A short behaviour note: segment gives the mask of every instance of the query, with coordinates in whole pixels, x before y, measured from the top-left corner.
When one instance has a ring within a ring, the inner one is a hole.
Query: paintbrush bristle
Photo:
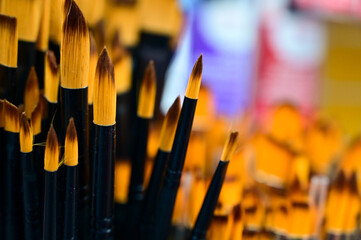
[[[6,100],[4,102],[4,120],[5,124],[4,129],[9,132],[19,133],[19,115],[18,108],[14,105]]]
[[[107,50],[108,49],[104,48],[101,53],[98,60],[95,77],[94,84],[94,104],[93,109],[94,119],[94,123],[98,125],[107,126],[115,124],[116,108],[116,94],[114,76],[114,69]]]
[[[154,113],[155,102],[156,94],[156,74],[154,66],[154,62],[151,60],[148,65],[145,71],[142,82],[140,86],[138,102],[137,114],[138,116],[143,118],[150,119],[153,117]]]
[[[89,33],[87,25],[83,15],[76,3],[72,2],[68,13],[65,19],[63,27],[63,32],[60,61],[61,69],[61,86],[65,88],[74,89],[80,89],[88,86],[89,64],[90,48]]]
[[[73,118],[70,118],[69,123],[67,127],[65,142],[64,153],[64,164],[67,166],[74,166],[78,165],[78,145],[77,132],[75,127],[74,120]]]
[[[4,100],[0,99],[0,128],[3,128],[5,126],[4,107]]]
[[[40,26],[39,33],[37,39],[36,45],[36,49],[41,51],[44,52],[48,49],[49,36],[50,26],[50,0],[43,0],[43,6],[41,16]]]
[[[58,101],[59,78],[59,74],[58,67],[56,62],[56,58],[54,54],[50,49],[46,54],[45,59],[44,80],[44,96],[49,102],[53,103],[57,103]]]
[[[96,43],[94,37],[92,33],[90,33],[90,54],[89,67],[88,86],[88,103],[89,105],[93,104],[94,84],[95,75],[98,58]]]
[[[59,75],[58,66],[56,62],[56,58],[53,52],[54,51],[49,50],[46,54],[45,59],[44,81],[44,95],[49,102],[53,103],[57,103],[58,99],[59,78]]]
[[[42,101],[39,101],[38,105],[36,107],[32,113],[31,116],[31,122],[34,136],[35,136],[41,133],[41,122],[42,118],[43,106]]]
[[[17,21],[15,17],[8,16],[6,15],[0,14],[0,49],[2,49],[0,52],[0,64],[9,67],[17,67],[18,44],[18,38]]]
[[[52,0],[50,6],[50,26],[51,26],[49,30],[49,38],[52,42],[57,44],[60,45],[61,41],[62,30],[62,26],[64,18],[63,13],[64,12],[63,8],[64,8],[63,4],[63,0]]]
[[[203,66],[202,57],[202,53],[199,58],[197,60],[194,66],[190,77],[189,80],[186,93],[186,97],[193,99],[198,99],[199,92],[200,88],[202,75]]]
[[[116,32],[113,38],[111,46],[111,53],[112,59],[114,66],[115,81],[117,94],[121,94],[129,91],[131,87],[132,71],[132,59],[130,55],[125,48],[121,43],[118,36],[119,35],[117,31]]]
[[[234,153],[237,146],[238,134],[238,132],[237,131],[232,131],[226,141],[225,146],[224,146],[221,158],[222,161],[227,161],[231,160],[232,157]]]
[[[33,131],[31,127],[27,118],[26,114],[24,112],[21,114],[20,121],[20,132],[19,136],[20,144],[20,151],[24,153],[28,153],[33,151]]]
[[[16,0],[18,1],[10,0],[1,0],[1,12],[7,15],[16,17],[18,24],[18,34],[19,40],[30,42],[35,42],[39,31],[41,14],[42,14],[42,6],[43,0]]]
[[[39,87],[38,78],[34,67],[31,67],[26,83],[24,95],[24,98],[25,112],[29,119],[33,111],[37,105],[39,101]]]
[[[51,125],[47,135],[45,150],[44,159],[44,169],[49,172],[54,172],[58,170],[59,160],[59,148],[57,136],[55,131],[53,127],[53,125]]]
[[[180,97],[178,96],[175,100],[172,105],[169,109],[163,122],[162,127],[160,138],[160,143],[159,147],[162,151],[169,152],[171,151],[175,134],[180,113],[181,105],[180,101]]]

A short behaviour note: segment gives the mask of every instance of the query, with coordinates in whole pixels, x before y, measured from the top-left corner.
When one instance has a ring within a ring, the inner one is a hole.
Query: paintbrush
[[[97,240],[114,239],[114,228],[113,224],[114,210],[114,175],[115,153],[115,126],[116,104],[116,95],[113,65],[105,47],[99,57],[96,72],[94,86],[94,117],[93,121],[94,135],[92,147],[94,152],[92,172],[93,183],[92,190],[91,225],[91,233],[92,239]]]
[[[0,53],[0,98],[7,99],[11,102],[15,102],[16,96],[16,74],[18,63],[17,65],[18,45],[18,36],[17,21],[15,17],[0,14],[0,48],[3,49]]]
[[[189,81],[178,123],[172,149],[169,159],[164,181],[156,211],[154,232],[153,233],[153,239],[165,240],[167,237],[171,223],[171,219],[182,172],[190,134],[192,127],[195,110],[201,81],[202,71],[202,54],[198,59],[193,68]]]
[[[25,229],[24,227],[25,237],[26,240],[35,240],[40,239],[41,235],[41,223],[40,206],[38,186],[37,178],[33,158],[33,131],[29,123],[25,113],[22,113],[20,121],[20,132],[19,136],[20,142],[20,156],[22,167],[23,181],[24,217]]]

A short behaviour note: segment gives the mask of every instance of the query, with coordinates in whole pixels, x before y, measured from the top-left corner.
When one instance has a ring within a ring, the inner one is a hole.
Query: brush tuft
[[[180,113],[181,105],[180,101],[180,97],[178,96],[173,103],[169,109],[164,120],[162,127],[160,138],[160,145],[159,147],[162,151],[169,152],[171,151],[175,134]]]
[[[32,113],[31,116],[31,122],[34,136],[35,136],[41,133],[41,124],[43,109],[43,104],[40,100],[38,104]]]
[[[15,17],[8,16],[6,15],[0,14],[0,49],[2,49],[2,51],[0,51],[0,64],[9,67],[13,67],[13,68],[17,67],[18,44],[18,40],[17,21]]]
[[[117,30],[113,38],[111,46],[111,52],[112,60],[114,64],[115,80],[117,94],[122,94],[129,91],[131,87],[132,71],[132,59],[130,55],[125,48],[121,43],[119,39],[118,32]]]
[[[94,84],[94,107],[93,105],[94,122],[95,124],[105,126],[109,126],[115,124],[116,108],[116,94],[114,76],[114,68],[109,56],[108,52],[106,48],[104,48],[101,53],[98,60],[95,77]]]
[[[88,103],[89,105],[93,104],[94,86],[94,82],[96,69],[98,58],[96,43],[94,37],[92,33],[90,33],[90,54],[89,67],[88,86]]]
[[[51,125],[47,135],[45,151],[44,160],[44,169],[49,172],[54,172],[58,170],[59,152],[59,148],[57,136],[55,131],[53,127],[53,125]]]
[[[202,75],[203,68],[202,53],[199,58],[197,60],[194,66],[190,77],[189,80],[186,93],[186,97],[193,99],[198,99],[199,92],[200,88]]]
[[[238,133],[237,131],[232,131],[234,132],[231,132],[227,140],[226,141],[222,154],[221,159],[221,161],[228,161],[232,158],[236,148],[237,147]]]
[[[155,102],[156,92],[156,74],[154,66],[154,62],[151,60],[148,65],[145,71],[142,82],[140,87],[138,103],[137,115],[143,118],[150,119],[153,117],[154,113]]]
[[[49,50],[46,54],[45,60],[44,81],[44,95],[47,100],[52,103],[57,103],[58,101],[59,76],[59,73],[55,55],[54,55],[53,51]]]
[[[48,49],[49,36],[50,26],[50,4],[51,0],[43,0],[43,4],[41,16],[40,26],[39,33],[37,39],[36,45],[36,49],[41,51],[44,52]]]
[[[50,22],[49,37],[51,41],[52,42],[58,45],[62,44],[61,43],[62,25],[64,17],[64,11],[63,0],[52,0],[50,6]]]
[[[18,1],[10,0],[1,0],[1,12],[7,15],[16,17],[18,23],[19,35],[19,40],[24,41],[31,42],[35,42],[37,38],[39,31],[40,24],[40,20],[42,13],[42,8],[43,0],[16,0]]]
[[[78,165],[78,144],[77,133],[73,118],[70,118],[69,123],[67,127],[65,142],[64,155],[64,164],[67,166],[74,166]]]
[[[72,2],[68,13],[66,16],[63,27],[63,32],[61,52],[60,62],[61,68],[61,86],[65,88],[76,89],[84,88],[88,86],[89,67],[90,45],[89,34],[87,25],[83,15],[76,3]]]
[[[24,103],[26,116],[30,117],[33,111],[37,105],[39,101],[39,87],[38,78],[34,67],[31,67],[26,83],[24,95]]]
[[[19,109],[14,105],[6,100],[4,102],[4,120],[5,124],[4,129],[9,132],[19,133]]]
[[[28,153],[33,151],[33,131],[30,125],[26,115],[24,111],[21,115],[20,120],[20,132],[19,136],[20,144],[20,151],[23,153]]]

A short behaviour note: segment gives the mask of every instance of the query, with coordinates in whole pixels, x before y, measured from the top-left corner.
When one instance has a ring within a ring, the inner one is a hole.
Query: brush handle
[[[187,152],[188,144],[193,123],[194,115],[197,103],[197,100],[184,97],[184,100],[180,115],[174,140],[171,153],[169,159],[169,164],[168,168],[174,171],[182,172],[183,167],[185,158]]]
[[[79,176],[78,209],[79,236],[81,239],[86,238],[89,234],[89,215],[90,211],[89,206],[89,177],[90,173],[89,166],[89,132],[88,109],[88,88],[76,89],[69,89],[60,87],[60,95],[61,129],[60,135],[63,143],[65,139],[66,130],[70,117],[74,117],[74,121],[77,131],[79,156],[78,160]],[[61,229],[63,229],[63,224],[60,224]]]
[[[66,176],[65,202],[65,206],[64,229],[64,240],[73,240],[78,239],[77,236],[77,228],[78,230],[77,221],[77,186],[78,166],[65,166]]]
[[[205,239],[207,231],[210,225],[212,219],[213,213],[216,207],[221,189],[225,178],[226,172],[230,161],[220,161],[214,174],[203,202],[202,206],[199,213],[191,235],[190,240],[201,240]]]
[[[44,203],[44,207],[43,230],[43,240],[52,240],[56,239],[57,217],[56,211],[57,201],[57,188],[56,190],[57,182],[57,172],[51,172],[45,171],[45,178]]]
[[[115,125],[109,126],[101,126],[94,124],[94,141],[92,146],[94,153],[94,163],[95,175],[92,176],[94,185],[92,189],[92,196],[94,200],[93,203],[91,218],[92,223],[91,226],[92,239],[97,240],[110,240],[114,239],[113,219],[114,211],[114,175],[115,153]]]
[[[4,198],[2,197],[0,197],[0,239],[3,239],[4,237],[4,225],[5,221],[4,216]],[[3,128],[0,128],[0,159],[5,159],[5,133]],[[5,184],[5,180],[4,176],[5,172],[4,166],[4,161],[0,161],[0,191],[1,193],[5,193],[4,188]]]
[[[23,222],[23,206],[22,195],[21,191],[22,187],[21,169],[19,140],[19,134],[5,131],[5,151],[4,174],[5,180],[4,184],[5,196],[4,200],[5,230],[5,240],[12,239],[23,239],[23,231],[24,227]]]
[[[22,163],[23,183],[24,212],[25,228],[25,240],[35,240],[40,239],[41,235],[41,221],[39,195],[37,178],[34,164],[33,159],[33,152],[25,153],[20,152],[20,158]]]
[[[31,67],[34,66],[35,62],[35,42],[28,42],[20,40],[18,42],[18,60],[17,81],[17,95],[16,93],[17,99],[17,104],[23,103],[24,91],[27,78]]]
[[[39,208],[40,214],[40,216],[43,216],[43,212],[44,192],[44,156],[45,146],[35,145],[33,147],[33,160],[38,186],[37,185],[39,200],[39,204],[41,207]],[[34,144],[37,144],[45,142],[44,141],[42,134],[41,133],[34,136]],[[42,223],[42,217],[40,217],[40,223]]]
[[[53,51],[56,58],[56,62],[59,66],[60,62],[60,44],[53,42],[55,41],[50,40],[49,43],[49,49]]]
[[[131,135],[130,133],[131,119],[131,114],[130,103],[131,97],[130,92],[128,92],[121,94],[117,95],[116,118],[116,128],[117,134],[116,132],[117,137],[116,146],[117,159],[119,158],[126,159],[130,158],[130,144],[129,140]]]
[[[130,183],[128,195],[128,202],[135,202],[143,200],[143,186],[144,176],[145,162],[147,150],[147,146],[149,127],[149,119],[145,119],[137,116],[136,121],[136,131],[137,131],[134,135],[134,139],[132,142],[133,149],[132,152],[132,159],[131,157],[132,165]]]
[[[177,193],[179,186],[185,158],[188,146],[189,139],[192,128],[194,115],[197,103],[197,99],[192,99],[185,97],[184,100],[180,115],[174,140],[165,177],[158,204],[157,204],[153,237],[154,240],[166,240],[170,228],[173,211]]]
[[[39,85],[39,89],[42,90],[44,89],[44,76],[45,60],[45,56],[46,52],[40,50],[36,50],[35,55],[35,69],[37,74]]]
[[[17,104],[16,99],[16,95],[17,83],[16,79],[17,75],[17,68],[10,67],[6,66],[0,64],[0,80],[1,78],[0,85],[0,99],[6,99],[10,102],[16,104]]]
[[[139,230],[140,239],[147,239],[151,233],[153,220],[154,220],[155,210],[154,206],[157,204],[160,192],[161,184],[164,178],[167,161],[168,161],[169,153],[158,149],[158,151],[154,163],[153,169],[146,193],[144,199],[141,214],[142,212]]]

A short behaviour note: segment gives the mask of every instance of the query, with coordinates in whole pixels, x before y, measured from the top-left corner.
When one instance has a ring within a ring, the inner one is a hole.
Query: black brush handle
[[[42,90],[44,89],[44,74],[45,60],[45,56],[46,52],[40,50],[36,50],[35,55],[35,69],[38,77],[39,85],[39,89]]]
[[[57,184],[57,172],[51,172],[45,171],[45,179],[44,202],[44,207],[43,230],[43,240],[56,240],[57,218],[56,210],[57,202],[57,192],[56,188]]]
[[[181,176],[181,172],[177,171],[173,171],[168,168],[166,172],[158,203],[156,206],[156,211],[153,232],[151,239],[158,240],[166,240],[169,232],[175,202],[178,188],[179,188],[180,180]]]
[[[5,160],[4,164],[5,176],[4,188],[5,192],[4,206],[5,224],[5,240],[16,239],[23,239],[24,235],[23,234],[24,225],[23,224],[23,207],[22,194],[21,163],[20,159],[19,134],[5,131]]]
[[[0,85],[0,99],[7,99],[8,101],[17,105],[16,98],[17,80],[16,82],[17,74],[17,68],[10,67],[2,65],[0,65],[0,80],[1,78]]]
[[[79,181],[78,204],[78,213],[79,237],[83,239],[89,236],[89,228],[90,224],[89,219],[89,215],[90,211],[89,206],[89,177],[90,173],[89,164],[89,132],[88,109],[88,88],[76,89],[69,89],[60,87],[60,95],[61,129],[60,135],[63,143],[65,139],[66,130],[70,117],[74,117],[74,121],[77,131],[79,156],[78,161],[79,174],[78,177]],[[63,229],[63,224],[59,224],[60,229]],[[65,186],[62,187],[64,190]]]
[[[15,104],[19,104],[23,103],[25,85],[31,67],[35,65],[35,42],[28,42],[19,40],[18,43],[18,60],[17,81],[17,93],[16,95],[17,99],[17,103]]]
[[[4,239],[4,225],[5,221],[4,216],[4,197],[0,197],[0,239]],[[0,159],[5,159],[5,133],[3,128],[0,128]],[[4,189],[5,183],[5,177],[4,179],[5,171],[4,166],[4,161],[0,161],[0,191],[3,195],[5,193]]]
[[[152,229],[152,224],[154,220],[155,211],[155,207],[158,201],[160,191],[162,182],[164,178],[166,166],[169,157],[169,153],[162,150],[158,149],[158,151],[155,159],[153,168],[150,180],[147,188],[142,207],[141,215],[141,219],[138,234],[139,232],[140,238],[138,239],[148,239],[151,233]]]
[[[43,212],[44,194],[44,158],[45,146],[40,144],[44,143],[44,140],[42,134],[39,134],[34,136],[33,157],[33,161],[37,179],[38,189],[39,202],[40,208],[40,216],[41,216],[43,216]],[[42,217],[40,217],[40,221],[42,224]]]
[[[127,228],[129,237],[134,236],[136,227],[139,222],[144,187],[143,188],[144,175],[145,163],[147,151],[147,146],[149,126],[149,119],[145,119],[137,116],[136,119],[135,126],[136,132],[133,139],[132,144],[132,155],[131,162],[132,164],[130,181],[128,193],[128,203],[127,224]]]
[[[131,135],[130,133],[131,125],[131,111],[130,106],[131,96],[130,92],[129,92],[117,95],[116,118],[116,125],[117,137],[116,148],[117,158],[127,159],[130,158],[130,144],[129,140]]]
[[[197,103],[197,100],[184,97],[184,100],[180,115],[174,140],[171,153],[169,159],[169,164],[168,168],[172,170],[181,172],[183,168],[185,157],[187,152],[188,144],[193,123],[194,115]]]
[[[20,152],[20,157],[22,165],[23,181],[23,192],[24,206],[25,240],[37,240],[41,238],[41,223],[40,206],[38,186],[37,178],[34,164],[33,159],[33,152],[25,153]]]
[[[136,119],[136,131],[132,145],[133,145],[132,156],[131,160],[132,162],[132,166],[130,182],[129,190],[128,195],[128,202],[134,202],[141,201],[143,197],[143,186],[144,176],[145,162],[147,150],[147,146],[149,126],[149,119],[146,119],[138,117]]]
[[[65,206],[64,229],[64,240],[73,240],[78,239],[77,234],[78,227],[77,226],[77,188],[78,182],[77,178],[78,174],[78,166],[65,166],[66,176],[65,202]]]
[[[94,124],[94,141],[92,146],[94,153],[94,164],[96,171],[95,178],[93,182],[94,184],[94,206],[91,218],[92,223],[91,225],[92,239],[97,240],[110,240],[114,239],[114,228],[113,224],[114,212],[114,175],[115,153],[115,125],[109,126],[101,126]]]
[[[230,161],[220,161],[214,174],[203,202],[201,209],[199,213],[191,235],[190,240],[205,240],[207,231],[210,225],[212,219],[213,213],[216,207],[221,189],[225,178],[226,172]]]
[[[54,42],[55,41],[50,40],[49,43],[49,49],[53,51],[56,58],[56,62],[59,66],[60,62],[60,46],[59,44]]]
[[[184,100],[180,115],[174,140],[164,181],[156,211],[155,222],[153,234],[153,239],[160,240],[164,240],[167,238],[171,223],[172,216],[177,193],[184,164],[184,162],[188,146],[189,139],[192,128],[195,110],[198,100],[185,97]]]

